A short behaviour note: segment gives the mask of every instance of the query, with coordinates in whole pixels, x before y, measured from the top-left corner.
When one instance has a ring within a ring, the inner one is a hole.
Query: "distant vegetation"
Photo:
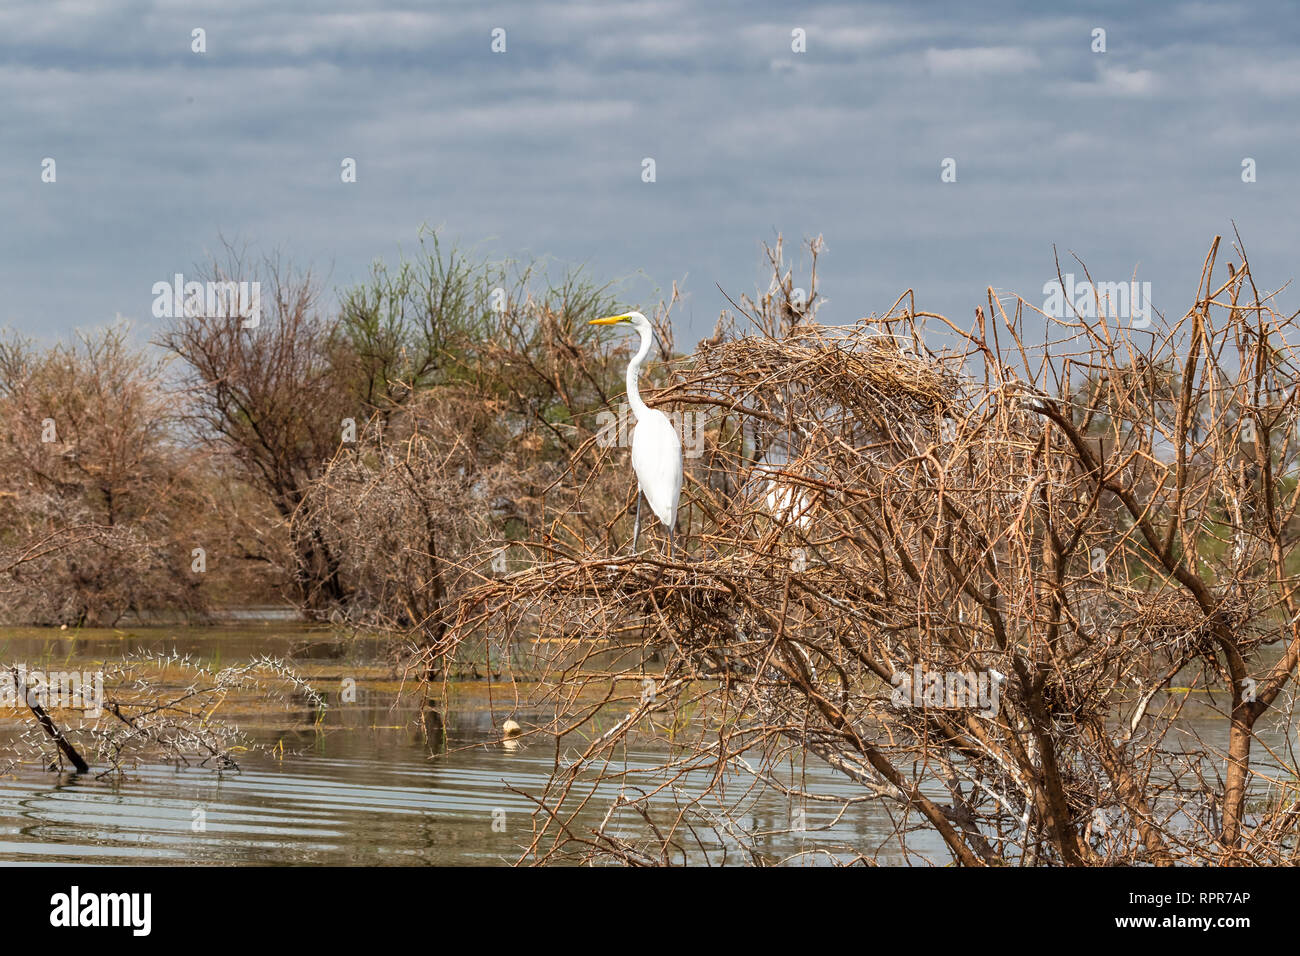
[[[648,532],[637,555],[629,547],[637,490],[609,413],[621,400],[627,341],[587,326],[588,319],[630,306],[585,277],[471,260],[430,240],[414,258],[384,266],[327,308],[313,275],[230,253],[206,278],[262,282],[260,325],[190,316],[171,320],[150,351],[133,350],[119,327],[45,350],[9,337],[0,356],[0,611],[10,623],[111,624],[164,611],[199,619],[221,606],[288,600],[310,618],[390,633],[413,683],[434,699],[467,659],[521,708],[516,747],[540,741],[557,764],[539,793],[526,859],[664,864],[687,860],[694,845],[767,863],[746,808],[754,788],[778,788],[790,798],[789,831],[806,830],[809,808],[844,814],[865,799],[887,804],[903,848],[916,830],[960,865],[1294,863],[1300,856],[1294,682],[1300,667],[1300,365],[1294,352],[1297,317],[1279,314],[1240,250],[1225,264],[1216,238],[1185,316],[1140,331],[1108,315],[1103,301],[1064,317],[990,292],[967,324],[919,309],[910,289],[885,311],[844,328],[820,325],[814,240],[805,292],[774,246],[768,290],[739,298],[696,349],[676,349],[669,320],[677,292],[653,311],[660,347],[641,386],[648,403],[704,424],[687,460],[674,557]],[[795,778],[810,756],[838,771],[851,784],[842,796],[805,792]],[[256,676],[305,694],[275,661],[264,674],[208,673],[208,691]],[[1192,700],[1221,717],[1222,733],[1200,735],[1184,716]],[[599,828],[577,828],[577,807],[606,806]],[[664,755],[661,767],[628,769],[630,749]],[[836,860],[873,861],[872,847],[841,847]],[[174,740],[169,716],[148,739]],[[515,682],[525,661],[535,696]]]
[[[586,321],[612,308],[611,291],[576,274],[555,278],[527,265],[473,261],[429,238],[416,256],[392,267],[376,263],[369,281],[343,291],[337,308],[327,307],[314,274],[290,270],[274,257],[251,261],[232,250],[204,278],[262,282],[264,317],[258,327],[197,316],[173,319],[148,349],[132,348],[121,325],[42,350],[10,334],[0,342],[0,489],[0,622],[105,626],[161,614],[200,619],[217,607],[290,602],[313,618],[441,630],[442,608],[464,572],[466,555],[538,528],[544,490],[560,476],[581,440],[576,422],[607,406],[621,388],[621,371]]]

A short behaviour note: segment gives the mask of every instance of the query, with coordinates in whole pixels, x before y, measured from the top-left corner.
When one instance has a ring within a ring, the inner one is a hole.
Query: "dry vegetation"
[[[7,620],[42,624],[81,623],[113,624],[127,614],[153,605],[189,612],[203,607],[194,576],[188,575],[189,551],[184,542],[195,529],[186,517],[201,511],[200,493],[193,480],[195,453],[170,441],[174,420],[163,385],[161,366],[127,344],[124,328],[114,327],[99,336],[85,336],[43,352],[14,337],[0,342],[0,419],[7,423],[0,441],[0,545],[10,554],[0,585]]]
[[[816,290],[801,304],[776,249],[770,294],[742,307],[753,330],[738,336],[726,327],[673,367],[652,405],[708,409],[712,424],[706,456],[688,462],[678,559],[616,551],[630,537],[626,503],[580,485],[579,508],[551,514],[530,546],[532,565],[468,590],[438,654],[455,654],[457,642],[489,637],[507,661],[511,643],[539,638],[551,668],[545,701],[554,718],[530,729],[530,740],[555,752],[554,776],[537,801],[533,839],[522,859],[672,863],[712,846],[768,863],[745,807],[756,782],[787,792],[793,810],[876,801],[890,809],[894,842],[920,858],[974,865],[1296,862],[1299,802],[1292,718],[1300,635],[1296,589],[1298,385],[1293,317],[1276,314],[1241,253],[1228,265],[1216,239],[1190,310],[1144,334],[1108,317],[1051,319],[1026,302],[989,299],[970,329],[915,309],[909,292],[886,314],[843,329],[816,324]],[[895,685],[919,666],[923,673],[981,675],[1001,683],[994,712],[936,697],[899,703]],[[579,481],[613,473],[630,482],[623,455],[588,441],[571,467]],[[849,797],[804,791],[798,771],[813,754],[852,782]],[[607,808],[601,827],[579,826],[578,809]],[[657,750],[664,756],[656,775],[627,764]],[[872,860],[870,847],[841,847],[836,860]],[[1221,717],[1206,725],[1184,719],[1195,705]],[[1268,724],[1280,728],[1281,751],[1258,734]],[[917,830],[937,849],[920,855]]]
[[[543,677],[541,700],[504,688],[519,710],[554,715],[527,728],[526,743],[555,753],[522,860],[675,864],[694,855],[773,863],[750,806],[757,788],[786,794],[794,831],[810,806],[847,816],[868,802],[890,814],[889,841],[908,858],[974,865],[1295,863],[1300,794],[1292,717],[1300,647],[1296,568],[1300,386],[1293,317],[1278,314],[1239,247],[1229,265],[1216,239],[1187,314],[1137,331],[1107,310],[1057,320],[1024,301],[989,298],[969,325],[918,310],[909,290],[885,313],[843,328],[819,325],[814,241],[807,295],[797,291],[778,242],[768,292],[740,300],[690,355],[678,352],[668,331],[675,294],[655,312],[661,348],[643,386],[651,405],[706,417],[703,455],[687,458],[677,557],[669,561],[655,533],[629,553],[636,484],[598,415],[618,405],[626,348],[585,325],[614,308],[607,289],[513,265],[478,265],[434,247],[344,294],[338,313],[322,311],[317,281],[275,261],[214,263],[213,277],[263,277],[272,307],[259,329],[182,317],[159,339],[172,364],[155,367],[127,348],[121,331],[46,352],[13,341],[0,350],[0,408],[12,427],[2,443],[0,574],[9,619],[84,625],[165,608],[197,615],[235,595],[282,595],[314,617],[392,633],[431,696],[485,655],[488,675]],[[244,680],[265,680],[306,701],[292,673],[262,661],[263,676],[228,670],[155,686],[123,671],[115,686],[141,689],[90,736],[97,759],[117,768],[136,745],[220,765],[236,746],[202,709]],[[836,795],[805,787],[801,769],[820,760],[846,781]],[[818,844],[836,862],[873,862],[879,846]],[[941,675],[943,688],[901,700],[901,675]],[[196,575],[189,556],[201,544],[213,570]],[[606,811],[599,827],[577,823],[594,806]]]
[[[34,671],[12,667],[0,675],[0,689],[14,716],[30,718],[19,733],[5,740],[0,748],[0,766],[38,765],[59,773],[69,768],[102,776],[125,774],[144,761],[221,770],[238,770],[243,753],[271,748],[255,741],[241,730],[236,717],[251,710],[277,706],[298,714],[308,726],[322,718],[326,701],[285,662],[267,655],[223,668],[175,654],[141,653],[105,663],[100,673],[101,689],[88,682],[71,685],[66,672]]]

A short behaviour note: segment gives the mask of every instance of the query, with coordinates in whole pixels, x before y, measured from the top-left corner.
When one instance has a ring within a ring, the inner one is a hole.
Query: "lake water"
[[[510,750],[500,744],[500,724],[511,712],[489,707],[483,681],[458,685],[453,708],[445,717],[445,751],[433,754],[422,731],[417,700],[400,694],[378,642],[358,642],[343,659],[333,659],[330,635],[280,624],[266,627],[85,631],[75,637],[60,631],[10,629],[0,633],[0,661],[25,663],[30,668],[86,669],[107,658],[144,650],[190,654],[226,665],[261,653],[284,654],[294,645],[305,659],[294,661],[316,687],[327,687],[345,673],[360,673],[358,704],[329,708],[320,727],[305,726],[299,716],[270,708],[242,726],[255,741],[277,748],[275,755],[253,752],[240,756],[238,773],[146,763],[121,776],[48,772],[32,766],[0,778],[0,861],[18,863],[143,864],[331,864],[335,865],[504,864],[515,862],[531,837],[531,802],[512,790],[540,793],[553,767],[554,748],[530,741]],[[809,833],[775,835],[757,840],[771,861],[820,846],[842,858],[850,845],[877,856],[881,862],[901,862],[887,814],[863,803],[834,820],[835,808],[811,805],[803,813]],[[773,791],[755,794],[740,823],[751,834],[790,828],[788,799]],[[803,773],[810,790],[858,796],[860,792],[818,763]],[[650,768],[661,758],[657,753],[628,753],[629,769]],[[579,817],[581,822],[599,826],[608,802]],[[631,817],[613,833],[639,833]],[[9,719],[0,734],[15,732],[19,722]]]
[[[265,706],[239,722],[255,741],[277,749],[273,755],[254,750],[240,756],[238,773],[144,762],[123,776],[48,772],[29,765],[0,779],[0,861],[13,863],[138,864],[505,864],[515,862],[531,837],[531,803],[517,791],[540,793],[553,767],[554,748],[532,741],[510,750],[501,744],[499,726],[508,715],[499,688],[493,705],[484,680],[456,685],[445,721],[445,749],[435,754],[426,740],[415,695],[402,695],[381,643],[371,640],[339,645],[329,633],[277,622],[261,626],[68,632],[17,628],[0,632],[0,660],[40,668],[84,669],[129,652],[177,650],[223,666],[262,653],[299,656],[295,664],[318,688],[327,689],[347,675],[355,675],[360,689],[357,704],[330,707],[317,727],[285,707]],[[858,852],[884,865],[905,862],[886,805],[870,800],[841,813],[836,805],[812,803],[805,808],[806,833],[774,833],[757,841],[769,863],[817,848],[842,860]],[[787,797],[762,789],[749,799],[739,823],[751,834],[789,829],[791,809]],[[807,789],[828,795],[859,796],[863,793],[814,759],[798,771]],[[911,839],[912,861],[948,862],[940,843],[924,835]],[[1206,737],[1225,736],[1226,723],[1203,708],[1194,719]],[[626,759],[631,770],[651,768],[661,755],[631,752]],[[597,801],[578,823],[598,826],[609,801]],[[636,834],[638,824],[630,817],[610,832]],[[20,727],[12,718],[0,724],[0,740]],[[795,862],[825,862],[816,853],[806,853]],[[709,855],[722,862],[723,847],[713,847]],[[1286,733],[1279,727],[1270,732],[1276,744]],[[513,715],[526,724],[531,715],[521,711]]]

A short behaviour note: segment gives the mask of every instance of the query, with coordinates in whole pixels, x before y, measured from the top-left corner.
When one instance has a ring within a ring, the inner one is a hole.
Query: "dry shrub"
[[[130,613],[144,614],[162,608],[190,615],[203,614],[207,604],[197,575],[189,573],[191,549],[195,546],[193,514],[200,510],[200,497],[193,478],[195,456],[175,442],[176,415],[162,386],[163,367],[128,345],[126,328],[119,325],[43,351],[15,338],[0,342],[0,416],[7,424],[0,442],[0,549],[27,558],[0,581],[7,619],[39,624],[113,625]],[[60,538],[58,548],[42,548],[39,543]]]
[[[697,852],[739,847],[751,862],[773,862],[744,821],[756,785],[782,790],[795,808],[880,803],[907,857],[972,865],[1295,862],[1296,755],[1261,742],[1260,731],[1291,719],[1290,685],[1300,661],[1300,606],[1296,600],[1298,366],[1293,353],[1294,323],[1257,290],[1244,255],[1221,276],[1217,238],[1191,309],[1149,335],[1108,316],[1052,318],[1019,299],[1009,313],[992,293],[970,328],[902,304],[847,329],[816,324],[816,293],[799,301],[776,249],[773,286],[747,317],[757,331],[728,338],[726,321],[649,402],[710,411],[709,449],[687,465],[678,557],[616,554],[631,534],[623,509],[613,533],[558,516],[532,545],[534,565],[467,591],[438,654],[453,655],[459,641],[487,638],[505,661],[513,644],[532,642],[548,673],[537,706],[552,714],[529,733],[557,754],[553,776],[540,794],[525,859],[671,863]],[[858,787],[856,796],[814,794],[777,768],[819,758]],[[623,457],[588,441],[574,470],[631,478]],[[1225,718],[1210,735],[1185,718],[1193,702]],[[627,750],[663,754],[656,773],[626,765]],[[824,847],[838,862],[873,859],[874,847]],[[607,806],[602,826],[579,826],[579,809]],[[996,707],[950,693],[997,687]],[[920,668],[917,696],[898,693]],[[916,830],[941,851],[919,854]],[[580,510],[604,505],[580,496]]]
[[[317,535],[338,558],[337,573],[352,589],[345,619],[397,631],[415,629],[436,642],[442,631],[441,612],[449,591],[461,577],[464,559],[512,521],[534,521],[541,502],[536,490],[544,485],[545,465],[538,462],[529,442],[511,434],[499,404],[466,387],[435,388],[421,395],[385,428],[379,419],[362,426],[355,443],[344,445],[310,489],[293,521],[301,534]]]

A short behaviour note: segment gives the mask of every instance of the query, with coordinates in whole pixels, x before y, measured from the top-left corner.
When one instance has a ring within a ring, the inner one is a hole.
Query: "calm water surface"
[[[421,731],[417,702],[388,691],[369,691],[363,679],[357,705],[329,708],[321,728],[304,728],[300,722],[244,728],[254,740],[272,747],[283,741],[284,755],[252,752],[240,756],[238,773],[146,763],[118,776],[59,774],[31,768],[0,778],[0,861],[12,863],[158,864],[504,864],[514,862],[530,838],[532,803],[511,789],[540,793],[553,766],[554,748],[530,740],[512,751],[501,746],[498,728],[510,710],[491,711],[482,692],[464,695],[473,701],[446,715],[446,751],[433,754]],[[142,649],[189,654],[225,665],[262,653],[284,654],[296,646],[298,667],[308,674],[329,651],[330,635],[276,623],[273,627],[82,632],[74,637],[65,632],[17,628],[0,632],[0,660],[40,668],[86,669],[99,661]],[[845,845],[870,849],[883,862],[900,859],[888,816],[864,804],[834,820],[834,810],[813,805],[804,811],[809,833],[759,839],[773,860],[819,845],[842,852]],[[786,797],[765,791],[749,801],[741,823],[748,832],[787,829],[791,815]],[[840,777],[818,763],[804,772],[809,790],[853,794]],[[375,665],[383,655],[378,641],[352,644],[346,659]],[[628,769],[648,769],[661,759],[656,753],[628,753]],[[597,827],[609,800],[579,820]],[[631,836],[638,832],[632,817],[610,831]],[[311,679],[314,687],[332,686],[337,678]],[[0,735],[14,733],[16,722],[0,725]],[[346,660],[329,664],[348,671]]]
[[[320,728],[306,727],[287,712],[245,728],[258,743],[283,746],[283,755],[254,751],[241,756],[239,773],[146,763],[120,777],[53,773],[31,768],[0,778],[0,862],[82,864],[505,864],[515,861],[530,838],[532,804],[514,790],[539,793],[552,769],[554,748],[531,741],[511,751],[500,745],[498,727],[510,710],[491,709],[481,687],[470,686],[446,719],[446,751],[434,754],[422,734],[415,700],[399,698],[391,680],[361,680],[358,704],[329,708]],[[67,633],[28,629],[0,631],[0,661],[77,670],[140,649],[189,654],[224,666],[262,653],[298,655],[297,664],[317,688],[330,687],[348,670],[392,676],[378,641],[353,641],[340,659],[330,634],[280,623],[264,626]],[[849,846],[885,865],[905,861],[885,805],[875,801],[854,805],[836,819],[837,807],[812,803],[805,810],[808,832],[759,838],[770,861],[819,847],[843,859]],[[766,790],[749,800],[740,823],[750,833],[789,828],[790,806],[784,795]],[[801,774],[809,791],[860,797],[861,791],[812,760]],[[923,837],[910,843],[913,861],[948,862],[940,843]],[[1193,719],[1207,739],[1226,735],[1226,722],[1205,711]],[[580,822],[597,827],[616,791],[612,788]],[[647,769],[661,759],[656,753],[628,753],[629,769]],[[639,832],[631,817],[611,830],[630,836]],[[1280,725],[1270,732],[1276,745],[1290,735]],[[0,723],[0,738],[15,731],[17,722]],[[729,860],[740,862],[732,845]]]

